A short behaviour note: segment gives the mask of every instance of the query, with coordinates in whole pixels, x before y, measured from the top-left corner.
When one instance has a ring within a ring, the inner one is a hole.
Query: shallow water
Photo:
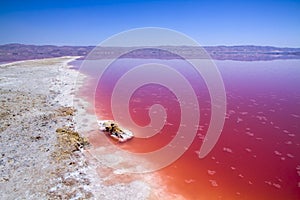
[[[95,110],[100,119],[113,119],[111,107],[111,96],[118,80],[136,65],[152,62],[170,65],[187,79],[196,93],[200,111],[200,121],[197,127],[197,134],[191,146],[187,148],[183,155],[173,163],[159,171],[167,185],[170,192],[181,194],[188,199],[300,199],[300,99],[300,60],[286,60],[242,62],[238,61],[215,61],[223,79],[227,97],[227,110],[225,124],[218,142],[211,152],[204,159],[199,159],[198,154],[210,122],[211,110],[209,91],[202,77],[197,74],[195,70],[181,60],[152,60],[148,59],[138,60],[121,59],[111,65],[103,74],[101,80],[97,80],[98,65],[82,71],[92,76],[93,83],[90,88],[85,88],[85,93],[91,100],[95,97]],[[167,114],[165,126],[155,136],[148,138],[135,138],[123,145],[111,143],[111,145],[117,145],[126,151],[147,153],[166,146],[175,136],[179,127],[185,125],[180,123],[181,112],[180,103],[172,91],[165,87],[154,84],[147,84],[137,89],[133,94],[129,102],[129,111],[132,118],[138,126],[144,126],[151,122],[148,112],[151,105],[160,104],[164,107]],[[126,127],[134,131],[136,127]]]

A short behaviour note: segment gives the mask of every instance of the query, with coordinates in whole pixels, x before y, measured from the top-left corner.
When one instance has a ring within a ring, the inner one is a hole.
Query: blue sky
[[[300,1],[284,0],[277,0],[269,1],[265,0],[241,1],[197,1],[189,0],[185,1],[173,0],[168,1],[162,0],[139,1],[129,0],[93,1],[80,1],[76,0],[70,1],[35,1],[31,0],[25,1],[1,0],[0,5],[0,44],[13,43],[36,44],[75,45],[97,45],[103,40],[112,35],[129,29],[143,27],[161,27],[173,29],[184,33],[198,41],[202,45],[266,45],[284,47],[300,47]]]

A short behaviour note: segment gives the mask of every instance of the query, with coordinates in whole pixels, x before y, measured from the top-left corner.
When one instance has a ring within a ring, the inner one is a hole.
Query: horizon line
[[[166,47],[262,47],[281,48],[300,49],[300,47],[279,46],[265,45],[246,44],[236,44],[230,45],[221,44],[217,45],[201,45],[197,46],[179,45],[160,45],[161,47],[165,46]],[[102,46],[100,45],[74,45],[68,44],[64,45],[56,44],[35,44],[21,43],[15,42],[17,43],[10,43],[0,44],[0,46],[16,45],[41,46],[47,46],[66,47],[93,47]],[[122,47],[126,47],[130,48],[131,47],[135,47],[135,46],[104,46],[102,47],[115,48]],[[139,46],[141,47],[160,47],[158,46]]]

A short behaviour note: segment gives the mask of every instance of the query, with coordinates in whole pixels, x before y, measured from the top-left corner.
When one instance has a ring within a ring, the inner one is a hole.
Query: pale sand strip
[[[81,151],[77,150],[79,148],[69,139],[72,138],[77,142],[81,139],[72,130],[74,126],[73,121],[74,109],[71,107],[73,103],[70,95],[74,89],[72,80],[76,80],[78,73],[67,68],[67,63],[77,57],[64,57],[58,58],[22,61],[0,65],[0,141],[1,145],[0,150],[0,199],[66,199],[79,197],[88,198],[93,196],[91,192],[83,186],[90,184],[85,172],[87,165]],[[57,129],[62,132],[56,132]]]

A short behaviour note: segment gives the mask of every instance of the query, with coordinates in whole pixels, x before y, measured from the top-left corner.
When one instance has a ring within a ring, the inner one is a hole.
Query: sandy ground
[[[24,61],[0,65],[0,191],[0,199],[99,199],[103,200],[110,199],[134,200],[151,199],[181,199],[180,195],[168,194],[165,187],[161,186],[161,179],[156,173],[150,174],[130,175],[108,167],[103,163],[99,162],[102,158],[114,157],[118,164],[122,162],[122,155],[115,154],[107,148],[101,147],[95,148],[88,142],[86,138],[98,137],[97,126],[94,115],[86,111],[89,106],[87,101],[75,95],[83,84],[86,78],[83,74],[71,69],[68,63],[77,57],[62,57],[58,58]],[[93,155],[96,151],[97,155]]]

